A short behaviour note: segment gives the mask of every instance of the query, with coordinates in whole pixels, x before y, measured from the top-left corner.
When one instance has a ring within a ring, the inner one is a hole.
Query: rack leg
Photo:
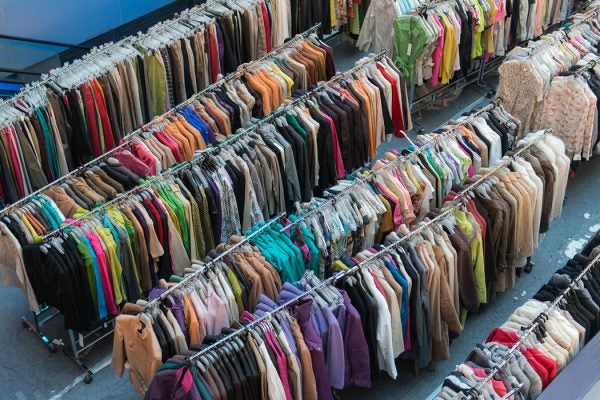
[[[71,329],[68,330],[69,343],[71,350],[69,350],[63,345],[63,350],[64,354],[68,357],[75,363],[79,366],[79,367],[86,375],[84,378],[84,383],[89,384],[93,381],[93,373],[84,363],[79,356],[80,352],[78,351],[76,338],[75,337],[75,332]]]
[[[41,320],[40,321],[40,316],[51,310],[50,307],[46,306],[37,312],[32,312],[32,319],[25,316],[22,317],[22,321],[23,327],[29,330],[35,334],[41,341],[46,347],[50,353],[55,353],[57,350],[57,345],[61,344],[59,340],[55,339],[51,339],[43,332],[41,328],[47,323],[54,318],[60,314],[58,311],[53,312]]]

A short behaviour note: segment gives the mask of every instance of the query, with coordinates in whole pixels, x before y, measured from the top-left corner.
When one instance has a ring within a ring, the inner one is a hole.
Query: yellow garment
[[[274,64],[271,64],[270,67],[273,71],[275,73],[283,79],[287,86],[288,90],[287,94],[289,95],[286,97],[290,97],[293,90],[293,87],[294,83],[293,79],[286,74],[278,67]]]
[[[445,14],[441,14],[440,18],[445,30],[444,46],[442,55],[441,76],[441,84],[448,84],[454,74],[454,64],[456,57],[457,48],[456,33],[454,27]]]
[[[26,227],[30,232],[34,240],[35,241],[33,242],[37,244],[42,242],[42,238],[41,237],[34,228],[28,219],[23,215],[21,215],[21,218]]]
[[[472,52],[472,59],[474,59],[483,56],[482,41],[482,33],[485,29],[485,15],[483,9],[478,0],[473,0],[473,3],[479,15],[479,24],[476,29],[475,36],[473,43]]]

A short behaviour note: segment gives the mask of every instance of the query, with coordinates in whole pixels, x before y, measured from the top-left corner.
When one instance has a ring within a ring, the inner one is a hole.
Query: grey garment
[[[119,80],[118,78],[122,98],[120,99],[121,103],[121,108],[123,123],[123,133],[129,133],[133,131],[135,125],[135,119],[133,101],[133,97],[130,86],[127,83],[129,79],[127,68],[124,62],[117,64]]]
[[[71,155],[71,151],[69,145],[71,141],[72,132],[72,128],[68,120],[61,100],[55,92],[48,88],[46,92],[48,100],[48,103],[51,109],[55,119],[61,139],[63,152],[64,152],[67,164],[70,170],[74,167]]]
[[[266,139],[279,144],[283,148],[286,183],[288,188],[288,195],[293,203],[299,203],[301,200],[301,190],[292,147],[290,143],[286,141],[283,137],[277,130],[274,125],[265,125],[265,129],[261,130],[261,133],[268,135]]]
[[[81,207],[87,210],[89,210],[93,207],[89,204],[91,204],[91,200],[87,199],[87,198],[77,191],[70,185],[64,182],[61,186],[70,197],[72,197],[75,202]]]
[[[413,242],[408,241],[405,247],[409,254],[412,265],[417,271],[419,274],[421,282],[420,289],[420,298],[424,309],[427,314],[430,308],[430,296],[427,283],[429,280],[428,276],[429,274],[427,269],[420,258]],[[425,368],[431,361],[431,350],[428,344],[428,333],[431,329],[428,315],[423,315],[424,320],[422,326],[425,326],[425,332],[418,332],[422,335],[426,335],[421,339],[420,337],[419,342],[423,341],[424,345],[421,345],[419,349],[418,361],[420,368]]]
[[[91,171],[99,176],[105,183],[114,188],[117,192],[122,193],[125,191],[124,187],[118,182],[113,179],[103,170],[98,166],[91,167]]]
[[[126,66],[128,77],[128,84],[130,88],[131,94],[131,102],[133,114],[133,118],[134,126],[132,131],[139,125],[144,123],[141,101],[140,96],[140,90],[137,76],[138,76],[137,69],[138,71],[137,60],[135,57],[126,61]]]
[[[135,182],[139,182],[141,178],[136,174],[124,166],[116,159],[111,157],[112,158],[108,158],[106,162],[109,166],[113,168],[118,172],[127,176],[134,180]]]
[[[122,267],[125,287],[128,302],[134,302],[138,299],[142,298],[142,291],[139,283],[140,281],[137,271],[135,261],[132,250],[129,244],[129,236],[127,231],[116,224],[112,225],[116,229],[120,243],[121,251],[119,251],[119,259]]]
[[[249,169],[253,187],[256,197],[258,204],[264,219],[268,219],[268,215],[265,215],[264,211],[265,207],[265,201],[263,188],[261,179],[260,179],[258,171],[260,167],[260,162],[257,160],[255,154],[252,161],[246,152],[241,156],[244,161]]]
[[[239,214],[235,195],[229,175],[222,165],[211,177],[218,189],[220,195],[222,216],[222,221],[220,243],[226,243],[232,235],[241,235],[241,224],[239,218]]]
[[[284,179],[283,173],[280,169],[278,158],[274,151],[271,150],[263,138],[256,136],[255,144],[258,152],[256,153],[265,158],[265,167],[263,171],[265,175],[265,184],[264,188],[269,206],[269,212],[270,216],[286,211],[285,202],[285,195],[283,179]]]

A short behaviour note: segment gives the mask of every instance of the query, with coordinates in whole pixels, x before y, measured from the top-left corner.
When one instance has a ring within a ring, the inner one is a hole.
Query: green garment
[[[480,22],[475,33],[475,37],[473,41],[472,52],[471,56],[473,60],[474,59],[483,56],[483,49],[481,44],[482,38],[482,34],[485,29],[485,20],[482,21],[478,21]],[[473,0],[473,5],[477,8],[480,15],[484,17],[484,11],[482,7],[477,0]]]
[[[84,262],[84,266],[89,283],[90,290],[92,295],[92,299],[94,304],[95,310],[99,310],[98,303],[98,298],[96,278],[94,268],[92,257],[89,249],[86,244],[82,242],[77,239],[75,239],[77,243],[77,247],[78,251],[81,255]],[[71,237],[75,238],[76,234]]]
[[[146,72],[150,88],[151,96],[151,109],[153,114],[151,117],[164,114],[167,110],[167,97],[166,88],[167,88],[165,67],[161,60],[160,56],[155,51],[144,56],[145,67],[147,68]]]
[[[308,135],[306,131],[300,124],[294,115],[288,114],[286,116],[287,123],[288,122],[292,128],[302,136],[307,151],[309,151]]]
[[[421,17],[413,15],[411,16],[402,16],[396,19],[394,23],[394,35],[395,63],[397,67],[407,80],[411,81],[413,76],[415,62],[421,55],[429,40],[427,30]]]

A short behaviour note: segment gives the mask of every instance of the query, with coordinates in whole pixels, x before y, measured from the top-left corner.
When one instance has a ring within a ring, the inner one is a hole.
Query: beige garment
[[[500,79],[496,97],[503,99],[503,106],[506,111],[522,122],[522,132],[530,132],[534,127],[536,105],[539,106],[544,99],[544,81],[531,63],[525,60],[507,60],[499,68]]]
[[[162,352],[157,338],[152,328],[152,325],[149,320],[142,322],[142,315],[138,316],[128,315],[123,314],[116,317],[113,343],[113,347],[111,365],[119,377],[122,377],[124,372],[128,371],[131,382],[137,395],[143,396],[151,382],[153,377],[158,369],[162,364]]]
[[[35,312],[39,311],[39,306],[28,276],[25,267],[21,246],[16,238],[4,223],[0,221],[0,280],[4,286],[12,286],[22,289],[25,293],[29,304],[30,310]]]
[[[594,118],[596,110],[596,98],[583,78],[570,76],[564,77],[558,76],[552,82],[544,102],[539,122],[540,127],[552,129],[552,133],[565,142],[567,156],[576,161],[583,159],[588,160],[591,155],[593,145],[592,141],[594,129]]]

